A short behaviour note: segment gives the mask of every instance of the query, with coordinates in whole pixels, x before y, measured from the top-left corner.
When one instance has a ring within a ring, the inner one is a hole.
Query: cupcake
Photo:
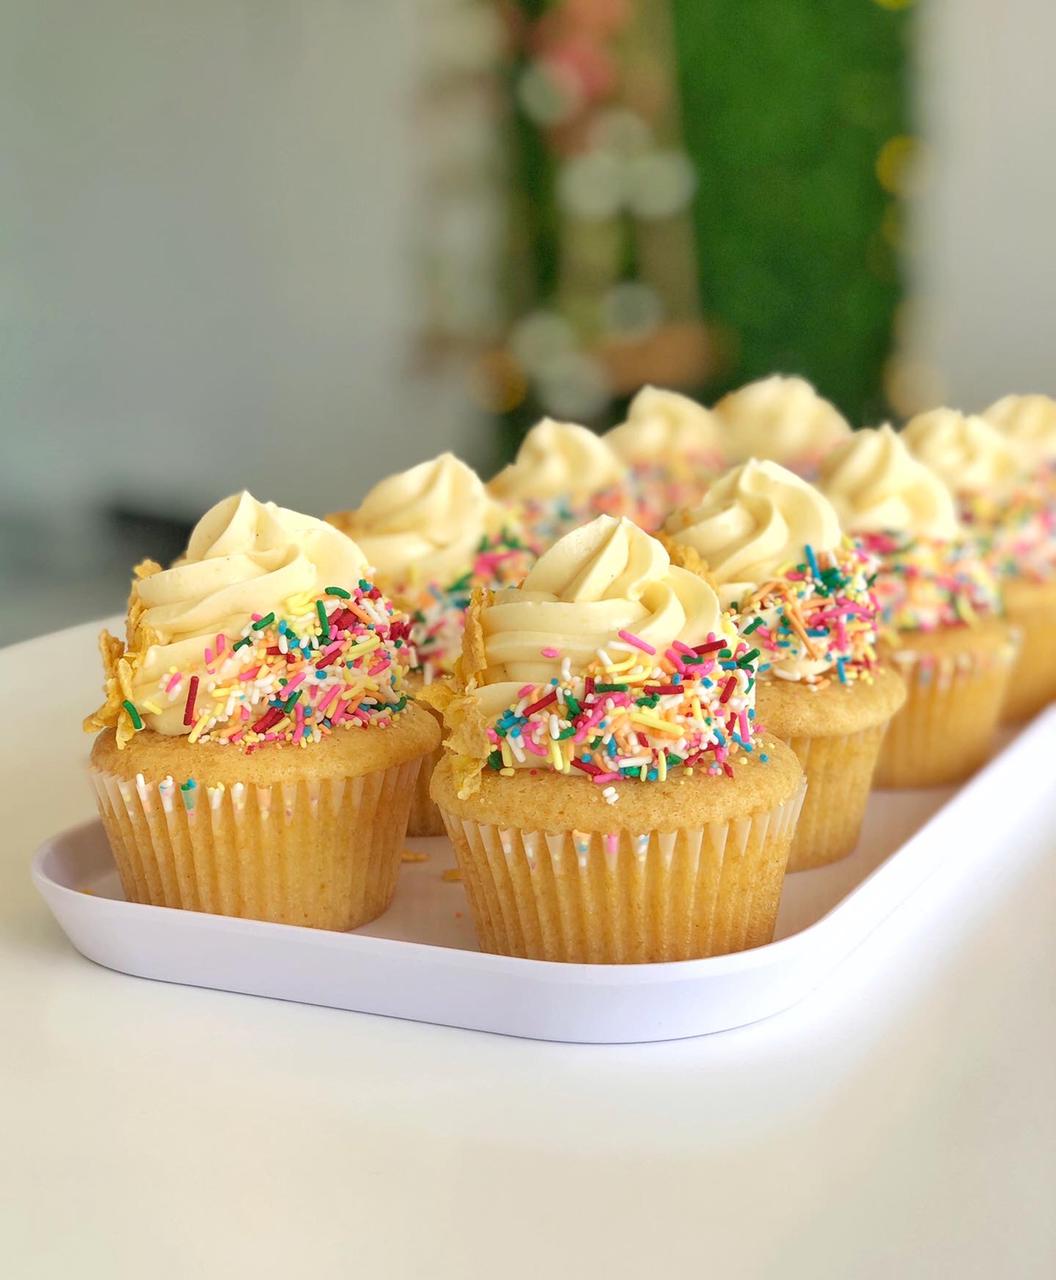
[[[913,418],[902,433],[912,452],[944,480],[956,497],[962,519],[981,547],[988,563],[1001,583],[1007,618],[1019,633],[1020,647],[1009,684],[1003,718],[1012,721],[1024,721],[1056,698],[1056,487],[1051,487],[1031,451],[1017,449],[1013,435],[1005,435],[983,417],[963,415],[951,409],[936,409]]]
[[[628,485],[629,470],[604,439],[583,426],[545,418],[528,431],[514,460],[487,484],[489,494],[507,506],[533,543],[543,547],[551,545],[560,535],[602,513],[625,515],[633,513],[634,500]]]
[[[414,697],[434,681],[450,675],[460,651],[466,609],[474,587],[498,587],[521,581],[536,557],[514,528],[512,513],[488,495],[478,475],[448,452],[382,481],[371,490],[357,509],[330,515],[326,519],[354,539],[370,564],[378,586],[411,618],[409,690]],[[443,823],[429,796],[429,780],[440,749],[420,771],[407,833],[413,836],[443,835]]]
[[[357,544],[327,524],[242,494],[220,501],[196,525],[184,556],[167,571],[149,561],[138,566],[130,595],[126,642],[102,633],[106,702],[84,725],[97,736],[91,752],[90,775],[127,899],[136,902],[336,930],[356,928],[386,910],[395,889],[413,787],[421,762],[439,743],[439,730],[431,715],[409,702],[404,686],[409,625],[364,575],[367,563]]]
[[[839,513],[844,530],[858,537],[881,564],[874,586],[881,612],[881,654],[889,656],[907,684],[907,702],[892,721],[882,746],[874,784],[884,787],[924,787],[960,782],[988,758],[1007,687],[1015,650],[1011,629],[1004,618],[998,584],[977,545],[958,520],[952,493],[935,473],[912,456],[903,440],[889,427],[860,430],[824,460],[819,485]]]
[[[718,425],[712,413],[687,396],[645,385],[631,401],[625,422],[607,432],[602,438],[629,468],[628,482],[637,499],[636,521],[647,529],[659,528],[669,512],[698,500],[712,476],[723,469]]]
[[[834,507],[812,485],[775,463],[752,460],[718,478],[699,505],[674,513],[666,525],[667,542],[674,558],[704,571],[717,588],[721,603],[734,612],[741,636],[757,650],[760,664],[755,706],[760,724],[795,750],[809,785],[789,859],[789,871],[827,864],[850,853],[857,842],[881,742],[889,721],[905,700],[904,684],[896,673],[877,659],[878,604],[870,585],[877,563],[857,544],[844,536]]]
[[[801,377],[776,374],[747,384],[723,397],[713,409],[720,426],[724,454],[728,463],[738,463],[751,458],[772,460],[807,478],[813,478],[827,452],[850,435],[850,427],[834,405],[819,395],[810,383]]]
[[[703,578],[672,565],[663,545],[627,520],[602,516],[563,537],[539,559],[521,587],[479,594],[470,611],[455,695],[447,709],[448,753],[433,777],[432,790],[457,853],[481,946],[487,951],[549,960],[620,963],[677,960],[738,950],[771,940],[788,853],[802,796],[802,770],[790,749],[756,733],[753,706],[756,660]]]

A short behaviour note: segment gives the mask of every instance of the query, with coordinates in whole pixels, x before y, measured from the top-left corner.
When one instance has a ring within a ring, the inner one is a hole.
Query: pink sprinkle
[[[525,698],[534,693],[535,689],[535,686],[531,684],[523,685],[518,692],[518,700]]]
[[[226,647],[226,636],[223,634],[218,634],[215,638],[215,654],[217,658],[223,653]]]
[[[166,693],[171,693],[180,685],[182,678],[182,673],[175,673],[168,682],[165,688]]]
[[[621,780],[622,775],[617,772],[603,772],[592,776],[592,781],[597,784],[601,785]]]
[[[526,738],[522,736],[518,743],[530,752],[538,756],[548,756],[549,752],[547,748],[539,745],[531,738]]]
[[[239,674],[239,680],[246,681],[255,679],[261,670],[261,666],[259,663],[258,665]]]
[[[607,853],[614,856],[618,853],[618,837],[616,833],[607,833],[604,838],[604,846]],[[595,778],[594,781],[600,781],[600,778]]]
[[[617,633],[618,637],[627,643],[650,655],[655,655],[657,650],[640,637],[621,628]]]
[[[327,692],[317,705],[317,710],[320,714],[324,714],[332,702],[336,699],[338,692],[338,687],[335,685]]]
[[[303,681],[305,677],[303,672],[293,677],[282,689],[282,697],[284,699],[291,695]]]
[[[688,645],[683,642],[676,639],[673,643],[673,648],[680,653],[692,656],[696,656],[694,650]]]
[[[251,616],[252,621],[260,621],[263,615],[256,613],[252,613]]]
[[[556,659],[559,655],[559,651],[556,647],[548,646],[540,650],[541,656],[550,659]]]
[[[386,656],[368,670],[368,677],[374,677],[387,669],[390,664],[390,658]]]

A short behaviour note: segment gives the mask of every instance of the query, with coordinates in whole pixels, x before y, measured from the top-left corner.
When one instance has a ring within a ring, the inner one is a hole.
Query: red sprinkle
[[[251,731],[257,733],[263,733],[278,721],[282,716],[281,710],[277,708],[268,708],[270,709],[251,726]]]
[[[557,696],[556,691],[552,690],[535,702],[526,707],[522,713],[524,716],[529,717],[538,711],[544,709],[557,701]]]
[[[731,676],[727,681],[720,697],[720,703],[726,703],[732,695],[737,683],[736,678]]]
[[[643,693],[646,695],[660,695],[675,694],[684,692],[683,686],[674,684],[667,684],[663,685],[651,685],[643,686]]]
[[[601,774],[602,770],[598,766],[573,758],[570,763],[574,767],[593,776]]]
[[[184,726],[192,726],[195,722],[195,706],[196,696],[199,685],[199,677],[195,675],[190,678],[188,694],[184,709],[183,722]]]
[[[726,641],[721,639],[693,647],[693,652],[697,655],[703,655],[718,651],[728,646]]]

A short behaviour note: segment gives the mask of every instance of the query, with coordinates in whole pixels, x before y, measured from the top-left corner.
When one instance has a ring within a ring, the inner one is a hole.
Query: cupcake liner
[[[417,759],[353,778],[320,779],[262,785],[240,783],[182,789],[170,777],[154,783],[139,775],[133,780],[96,769],[88,770],[127,899],[134,902],[334,930],[351,930],[377,917],[389,906],[396,886],[411,799],[421,760]]]
[[[763,945],[772,939],[791,840],[805,790],[801,782],[794,795],[775,808],[744,818],[673,831],[591,833],[576,831],[542,832],[478,823],[444,811],[444,820],[457,855],[481,948],[487,952],[537,959],[579,963],[642,963],[706,957]]]
[[[907,687],[907,701],[892,720],[881,747],[873,785],[882,789],[921,788],[959,783],[986,762],[990,756],[1015,657],[1017,644],[1010,642],[1001,648],[957,653],[918,653],[910,649],[896,650],[891,656]]]
[[[1056,583],[1045,583],[1031,591],[1029,584],[1014,596],[1010,589],[1008,599],[1008,617],[1020,634],[1021,646],[1012,673],[1002,711],[1002,719],[1011,723],[1019,723],[1031,718],[1056,699]]]
[[[443,748],[439,747],[423,759],[412,793],[407,835],[413,837],[429,837],[445,835],[445,826],[439,810],[429,793],[431,775],[443,756]]]
[[[888,723],[884,721],[859,732],[845,735],[792,737],[785,739],[799,760],[807,780],[806,796],[792,842],[788,865],[790,872],[827,865],[851,854],[858,840],[878,758]]]

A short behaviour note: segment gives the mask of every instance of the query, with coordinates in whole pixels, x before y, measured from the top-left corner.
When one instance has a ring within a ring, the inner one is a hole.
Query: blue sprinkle
[[[768,762],[769,758],[766,753],[761,753],[759,757],[760,762],[764,763]]]
[[[805,546],[805,554],[813,576],[820,577],[820,568],[813,549],[809,544]]]

